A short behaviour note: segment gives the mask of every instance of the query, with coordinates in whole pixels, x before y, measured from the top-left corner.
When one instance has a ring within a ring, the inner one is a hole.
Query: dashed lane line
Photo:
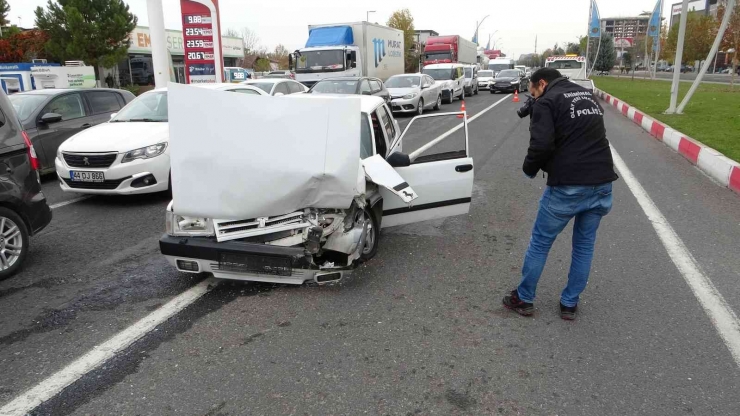
[[[53,210],[56,209],[82,201],[88,199],[92,197],[92,195],[85,195],[87,196],[83,196],[76,198],[68,200],[55,204],[51,205],[49,208]]]

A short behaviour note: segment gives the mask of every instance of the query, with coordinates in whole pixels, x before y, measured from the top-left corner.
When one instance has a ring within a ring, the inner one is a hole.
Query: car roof
[[[292,80],[285,78],[257,78],[259,79],[247,80],[242,82],[239,84],[247,85],[255,83],[277,83],[287,81],[292,81]]]
[[[119,92],[123,90],[107,88],[78,88],[74,89],[70,88],[49,88],[47,89],[31,90],[29,91],[19,92],[13,95],[43,95],[50,96],[57,95],[69,92],[82,91],[114,91]]]
[[[357,81],[366,80],[364,79],[371,80],[379,80],[378,78],[370,77],[356,77],[347,76],[343,77],[331,77],[323,79],[319,81],[351,81],[349,80]]]
[[[424,66],[424,69],[449,69],[457,67],[464,67],[464,65],[459,63],[443,63],[441,64],[433,64]]]
[[[260,92],[265,92],[257,88],[246,85],[242,83],[209,83],[207,84],[188,84],[191,86],[207,89],[218,90],[225,89],[229,87],[249,87],[249,89],[256,90]],[[163,88],[160,88],[151,90],[144,93],[159,92],[168,92],[167,86]]]

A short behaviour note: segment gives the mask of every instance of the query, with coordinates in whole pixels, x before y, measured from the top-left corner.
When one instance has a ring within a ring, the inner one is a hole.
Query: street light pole
[[[478,45],[479,38],[478,36],[478,32],[480,25],[484,22],[486,18],[490,16],[491,15],[487,15],[479,22],[481,23],[476,22],[477,26],[476,27],[475,33],[476,45]]]
[[[369,15],[370,13],[374,13],[377,11],[367,11],[366,14],[366,21],[370,22],[369,21]]]

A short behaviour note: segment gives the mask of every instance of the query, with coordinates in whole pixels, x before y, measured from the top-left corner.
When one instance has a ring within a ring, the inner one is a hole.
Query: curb
[[[721,153],[652,118],[621,100],[599,89],[595,89],[594,94],[599,97],[619,111],[626,117],[643,128],[648,133],[684,157],[722,185],[740,194],[740,164],[728,158]]]

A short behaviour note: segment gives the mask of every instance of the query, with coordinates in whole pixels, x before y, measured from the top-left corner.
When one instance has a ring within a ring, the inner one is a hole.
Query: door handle
[[[92,125],[88,123],[86,123],[81,126],[82,129],[86,129],[92,127]]]
[[[459,165],[455,167],[455,170],[458,172],[465,172],[469,171],[473,169],[473,165],[471,164],[468,164],[464,165]]]

